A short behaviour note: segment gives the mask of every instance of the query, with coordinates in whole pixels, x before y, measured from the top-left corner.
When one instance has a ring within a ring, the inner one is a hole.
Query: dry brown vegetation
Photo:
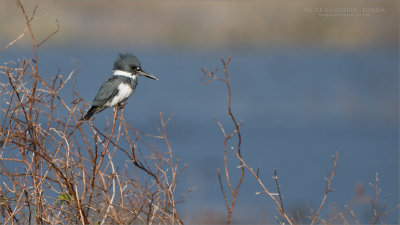
[[[20,1],[16,1],[26,21],[26,31],[31,37],[34,54],[34,58],[10,62],[1,67],[1,75],[7,77],[9,83],[1,83],[0,92],[2,99],[1,108],[4,118],[1,122],[1,133],[0,172],[2,184],[0,190],[2,223],[19,224],[84,224],[177,223],[181,223],[176,207],[178,201],[174,194],[177,177],[183,169],[179,163],[179,159],[173,155],[166,131],[167,122],[161,113],[159,134],[154,135],[146,134],[135,129],[124,119],[123,109],[116,108],[112,119],[102,131],[91,122],[79,121],[87,107],[73,87],[73,102],[65,102],[59,95],[60,90],[72,79],[76,79],[77,73],[73,70],[66,78],[58,74],[48,81],[43,78],[38,70],[37,48],[58,31],[56,31],[39,43],[34,36],[31,25],[37,6],[29,16]],[[115,158],[117,152],[124,154],[127,160],[119,163]],[[158,146],[153,143],[154,139],[164,141]],[[7,45],[5,49],[19,39]]]
[[[226,85],[228,98],[227,114],[231,121],[234,128],[230,133],[226,131],[224,127],[218,119],[215,119],[224,137],[224,170],[225,180],[222,179],[219,169],[217,172],[221,191],[225,201],[227,210],[227,217],[226,224],[232,223],[232,216],[238,195],[239,190],[243,182],[245,174],[245,169],[257,181],[262,191],[255,193],[258,195],[265,195],[272,200],[277,209],[278,216],[274,217],[279,224],[325,224],[360,224],[359,215],[354,214],[353,207],[359,205],[358,199],[361,198],[367,199],[362,204],[371,206],[369,220],[369,224],[377,224],[379,223],[386,224],[387,215],[400,207],[400,204],[388,210],[389,197],[383,202],[383,207],[379,207],[381,190],[378,186],[379,182],[378,173],[376,173],[376,177],[375,184],[369,184],[375,189],[375,196],[367,196],[362,193],[342,208],[336,208],[335,213],[321,216],[321,212],[324,207],[329,193],[335,191],[332,187],[338,162],[339,155],[338,151],[333,157],[333,167],[325,178],[326,184],[326,188],[319,206],[316,211],[310,207],[307,210],[307,221],[294,215],[290,215],[285,209],[283,202],[283,195],[278,180],[278,173],[276,168],[273,173],[273,181],[275,185],[275,192],[270,191],[272,188],[267,187],[259,176],[260,170],[255,170],[246,163],[242,156],[241,149],[242,137],[240,129],[241,123],[239,123],[233,113],[231,103],[232,98],[228,67],[231,57],[228,57],[227,60],[221,59],[223,70],[223,78],[218,77],[218,67],[212,73],[206,68],[202,68],[203,76],[202,81],[206,84],[216,81],[220,81]],[[236,168],[240,168],[239,179],[235,185],[232,177],[232,173],[238,173],[235,170],[229,169],[231,164],[239,159],[240,165]],[[225,184],[229,188],[226,192]]]
[[[87,108],[72,84],[73,101],[67,102],[58,94],[68,83],[77,79],[77,70],[64,77],[59,74],[46,81],[38,71],[38,61],[37,48],[59,31],[58,29],[39,42],[35,37],[31,25],[35,13],[36,7],[30,13],[26,12],[21,2],[17,0],[18,5],[25,20],[26,30],[14,40],[4,47],[2,51],[11,46],[23,36],[29,34],[32,42],[33,58],[15,61],[0,66],[0,75],[6,77],[8,82],[0,83],[0,92],[1,98],[0,109],[3,115],[0,126],[0,212],[2,224],[182,224],[176,205],[182,202],[182,198],[177,199],[175,192],[177,179],[184,167],[173,153],[166,131],[166,127],[169,121],[160,112],[160,125],[158,134],[146,134],[132,127],[125,119],[122,108],[116,107],[112,118],[103,129],[96,127],[91,121],[85,122],[79,120]],[[357,201],[352,201],[347,205],[326,216],[320,214],[332,189],[338,161],[338,152],[333,157],[333,168],[326,178],[326,188],[319,206],[315,211],[309,208],[308,223],[287,212],[283,203],[283,194],[278,181],[278,172],[274,171],[272,181],[265,184],[259,173],[246,163],[242,156],[240,123],[234,115],[231,105],[231,90],[228,70],[230,58],[222,61],[224,78],[217,77],[218,69],[213,72],[203,69],[205,83],[221,80],[227,88],[228,100],[227,114],[234,126],[231,132],[226,131],[221,122],[215,119],[224,137],[224,166],[223,175],[218,171],[220,188],[227,207],[227,224],[231,224],[239,190],[246,174],[250,174],[260,185],[261,191],[256,194],[270,198],[278,210],[276,219],[279,224],[300,224],[305,223],[316,224],[360,224],[359,217],[353,210]],[[375,189],[375,197],[365,197],[369,200],[363,203],[371,206],[370,224],[385,223],[385,217],[399,207],[387,208],[389,199],[383,203],[383,207],[379,207],[381,201],[378,174],[376,174],[376,182],[370,185]],[[228,165],[240,161],[239,170],[232,171]],[[239,172],[239,180],[235,182],[231,178],[232,173]],[[123,155],[127,161],[116,161],[117,154]]]

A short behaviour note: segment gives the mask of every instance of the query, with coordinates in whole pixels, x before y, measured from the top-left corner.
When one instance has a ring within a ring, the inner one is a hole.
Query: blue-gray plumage
[[[139,76],[144,76],[152,79],[159,80],[156,77],[142,70],[141,65],[137,57],[130,53],[120,54],[114,63],[113,68],[113,76],[103,83],[94,99],[93,103],[91,107],[87,113],[82,119],[86,120],[90,119],[94,114],[102,111],[107,108],[116,106],[126,101],[133,93],[138,83],[137,78]]]

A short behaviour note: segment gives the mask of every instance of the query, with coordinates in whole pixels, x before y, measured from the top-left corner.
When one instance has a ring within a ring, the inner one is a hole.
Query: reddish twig
[[[45,39],[38,44],[37,45],[36,47],[39,47],[53,36],[59,32],[59,24],[58,20],[56,20],[57,28],[57,30],[56,30],[52,33],[48,35]]]
[[[241,173],[239,180],[234,187],[232,184],[229,174],[227,148],[228,150],[228,141],[236,135],[237,141],[236,148],[239,156],[241,157],[241,145],[242,139],[240,129],[240,123],[238,123],[232,111],[231,103],[232,96],[230,82],[229,78],[228,65],[231,59],[229,56],[227,60],[221,59],[223,65],[225,78],[223,79],[216,77],[218,69],[211,73],[207,69],[203,68],[202,71],[204,75],[202,80],[209,79],[203,83],[207,84],[213,80],[221,81],[225,83],[227,89],[228,95],[228,107],[227,105],[228,114],[235,128],[231,134],[227,135],[221,123],[216,119],[215,119],[222,132],[224,136],[224,165],[226,180],[231,193],[232,197],[231,203],[227,205],[228,213],[227,224],[231,224],[233,210],[236,203],[238,193],[244,178],[244,171],[243,164],[240,165]],[[220,184],[221,190],[224,196],[225,202],[227,203],[227,198],[221,182]]]
[[[337,162],[338,158],[338,152],[336,152],[336,154],[333,158],[333,168],[331,174],[329,178],[325,178],[326,182],[326,186],[325,193],[322,200],[320,205],[317,211],[312,218],[311,223],[311,225],[314,224],[315,221],[318,217],[320,213],[322,208],[324,205],[326,200],[329,193],[333,191],[331,188],[331,187],[333,180],[334,177],[336,173]]]
[[[236,154],[237,157],[241,162],[243,166],[243,168],[246,168],[255,178],[256,179],[263,190],[263,192],[259,192],[255,194],[259,194],[264,193],[266,194],[272,199],[275,204],[279,209],[282,214],[282,215],[288,223],[292,225],[293,223],[285,211],[282,205],[275,196],[277,195],[281,195],[278,193],[272,193],[268,190],[259,177],[256,171],[255,173],[252,168],[251,168],[246,164],[241,156],[235,150],[231,150]]]
[[[284,207],[283,205],[283,201],[280,189],[280,186],[278,182],[277,170],[275,168],[274,170],[274,174],[273,178],[275,182],[277,189],[278,194],[280,202],[279,210],[280,209],[282,215],[286,214],[285,213]],[[258,173],[256,174],[257,176],[258,178]]]

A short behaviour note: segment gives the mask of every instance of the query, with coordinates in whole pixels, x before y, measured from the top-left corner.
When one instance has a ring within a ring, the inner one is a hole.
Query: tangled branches
[[[66,102],[59,93],[77,73],[73,71],[65,77],[57,73],[50,81],[42,77],[38,69],[38,60],[37,49],[59,29],[37,44],[31,26],[37,6],[30,17],[19,0],[17,4],[26,20],[26,26],[31,36],[34,58],[7,63],[0,67],[0,75],[6,78],[8,82],[0,83],[0,92],[1,98],[0,109],[4,115],[0,125],[1,146],[0,153],[0,175],[2,183],[0,185],[0,212],[3,218],[2,223],[21,224],[44,223],[57,224],[61,223],[76,224],[88,224],[173,223],[182,224],[176,208],[175,193],[176,178],[183,170],[179,166],[179,159],[173,155],[171,145],[167,137],[166,129],[167,123],[160,112],[160,133],[156,135],[149,135],[134,129],[124,118],[123,109],[116,108],[111,121],[102,130],[90,122],[79,121],[86,107],[73,86],[73,102]],[[161,139],[164,143],[160,149],[152,143]],[[19,37],[4,48],[8,48],[19,39]]]

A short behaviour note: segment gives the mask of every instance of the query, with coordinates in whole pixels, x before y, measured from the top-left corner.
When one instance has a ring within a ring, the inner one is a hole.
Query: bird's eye
[[[137,69],[138,71],[138,67],[131,65],[133,66],[130,66],[132,70],[136,71]]]

